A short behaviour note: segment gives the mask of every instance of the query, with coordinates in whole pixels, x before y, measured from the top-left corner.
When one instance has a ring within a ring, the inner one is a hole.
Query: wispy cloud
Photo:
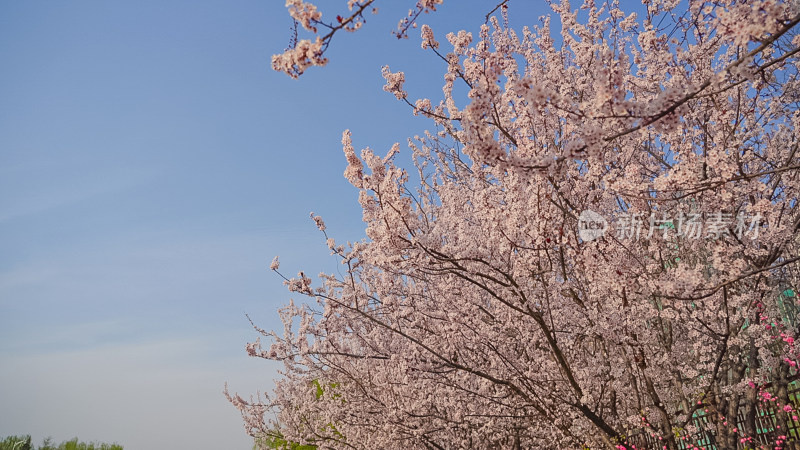
[[[116,193],[144,185],[156,175],[157,171],[149,169],[119,168],[112,170],[102,170],[98,168],[89,176],[73,176],[55,175],[56,170],[46,166],[38,169],[27,167],[23,170],[5,171],[4,194],[0,194],[0,224],[8,221],[65,207],[103,195]],[[31,173],[38,174],[42,178],[47,179],[48,183],[32,183],[22,177],[30,177]]]

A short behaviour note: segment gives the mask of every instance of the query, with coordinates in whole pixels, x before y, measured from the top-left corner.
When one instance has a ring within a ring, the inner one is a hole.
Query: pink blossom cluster
[[[403,99],[407,97],[407,93],[403,89],[403,84],[405,81],[405,76],[403,72],[398,72],[392,73],[387,65],[382,68],[382,74],[386,81],[386,85],[383,87],[384,91],[392,93],[398,99]]]
[[[302,0],[286,0],[286,6],[291,17],[303,26],[307,30],[314,32],[316,33],[317,29],[314,24],[320,21],[322,14],[318,10],[316,6]]]
[[[379,0],[349,0],[345,2],[346,12],[342,11],[338,14],[329,14],[330,22],[323,21],[323,14],[315,4],[302,0],[286,0],[287,10],[295,25],[288,50],[281,54],[273,55],[272,62],[273,69],[285,73],[294,79],[303,74],[308,67],[325,65],[327,61],[324,54],[334,35],[339,31],[356,32],[366,23],[365,13],[377,14],[379,10],[375,5]],[[444,0],[416,0],[406,16],[401,19],[394,33],[398,38],[407,38],[409,29],[418,27],[417,21],[422,14],[436,11],[438,6],[442,4]],[[298,39],[298,25],[313,35],[310,39]],[[438,44],[430,33],[430,38],[423,43],[423,47],[437,48]],[[423,30],[430,32],[430,28],[423,25]],[[319,31],[320,24],[324,32]]]
[[[439,42],[435,40],[434,35],[432,30],[429,25],[424,24],[421,28],[422,38],[422,43],[421,45],[422,49],[429,49],[427,48],[437,49],[439,46]]]
[[[323,42],[321,38],[317,37],[316,41],[304,40],[298,41],[294,47],[279,55],[273,55],[272,60],[272,66],[274,70],[284,72],[294,78],[296,78],[303,74],[308,67],[315,66],[324,66],[328,60],[322,56],[323,50]]]

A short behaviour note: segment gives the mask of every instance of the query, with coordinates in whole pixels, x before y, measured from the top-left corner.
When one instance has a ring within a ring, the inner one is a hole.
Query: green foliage
[[[303,444],[286,440],[278,430],[274,430],[274,435],[268,436],[263,438],[257,439],[256,443],[254,446],[254,450],[264,449],[285,450],[317,450],[317,445]]]
[[[264,449],[277,450],[316,450],[318,447],[312,444],[302,444],[285,439],[279,429],[270,430],[270,435],[256,439],[254,446],[254,450]],[[317,378],[312,381],[312,387],[314,390],[316,399],[321,400],[327,390],[334,390],[339,386],[338,383],[330,382],[324,387]],[[327,426],[323,427],[323,431],[332,431],[340,440],[345,438],[337,429],[333,423],[329,423]],[[341,395],[334,392],[330,395],[332,399],[340,399]]]
[[[314,379],[312,383],[316,390],[315,395],[318,401],[324,394],[325,390],[321,384],[318,379]],[[331,390],[335,389],[339,386],[338,383],[331,382],[328,385]],[[333,399],[337,399],[342,396],[339,394],[333,393],[332,396]]]
[[[0,450],[32,450],[31,441],[31,436],[27,435],[23,436],[9,436],[4,439],[0,442]]]
[[[313,382],[314,387],[315,385],[316,391],[316,399],[318,400],[323,396],[324,392],[324,391],[319,381],[320,380],[314,379]]]
[[[47,437],[39,447],[34,447],[31,443],[31,438],[28,434],[24,436],[9,436],[0,442],[0,450],[123,450],[123,446],[116,444],[111,444],[95,442],[83,442],[75,438],[63,442],[57,445],[53,443],[52,439]]]

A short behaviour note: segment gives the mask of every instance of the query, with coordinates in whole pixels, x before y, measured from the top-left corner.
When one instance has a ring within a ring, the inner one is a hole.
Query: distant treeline
[[[116,444],[112,444],[93,442],[79,442],[77,438],[70,440],[64,441],[59,444],[55,444],[51,438],[44,439],[41,445],[37,447],[32,444],[30,435],[22,436],[9,436],[0,441],[0,450],[123,450],[123,446]]]

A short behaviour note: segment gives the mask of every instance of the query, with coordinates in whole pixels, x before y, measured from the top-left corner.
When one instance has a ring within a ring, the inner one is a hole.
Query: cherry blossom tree
[[[527,29],[508,28],[509,5],[502,3],[476,36],[464,31],[445,35],[448,45],[438,42],[431,27],[421,26],[422,48],[442,58],[443,98],[411,100],[404,88],[405,74],[385,68],[386,90],[431,122],[431,131],[407,140],[416,165],[412,175],[394,162],[399,143],[381,157],[367,148],[357,153],[346,130],[342,140],[347,166],[344,175],[358,191],[367,233],[364,241],[343,245],[328,237],[322,218],[312,215],[333,254],[342,261],[344,276],[321,274],[317,283],[303,273],[284,280],[290,291],[308,297],[306,304],[291,303],[280,311],[285,326],[282,334],[258,329],[272,344],[250,343],[249,355],[280,361],[286,366],[273,394],[248,400],[229,394],[252,436],[266,436],[278,429],[282,439],[327,448],[506,448],[679,449],[712,442],[719,448],[799,448],[787,431],[799,421],[788,389],[799,374],[793,296],[798,283],[799,100],[800,3],[792,0],[710,1],[645,0],[638,14],[622,10],[618,1],[585,1],[580,10],[566,0],[550,4],[554,14]],[[325,36],[311,44],[301,43],[277,59],[276,68],[295,76],[322,59]],[[313,33],[322,20],[314,5],[288,0],[290,15]],[[373,1],[350,1],[354,16],[341,20],[341,28],[353,27]],[[759,430],[758,411],[768,406],[777,411],[767,433]],[[466,86],[468,98],[456,98],[455,84]],[[438,2],[426,0],[416,7],[433,9]],[[278,422],[268,423],[268,412],[277,411]],[[280,274],[277,258],[270,267]]]

